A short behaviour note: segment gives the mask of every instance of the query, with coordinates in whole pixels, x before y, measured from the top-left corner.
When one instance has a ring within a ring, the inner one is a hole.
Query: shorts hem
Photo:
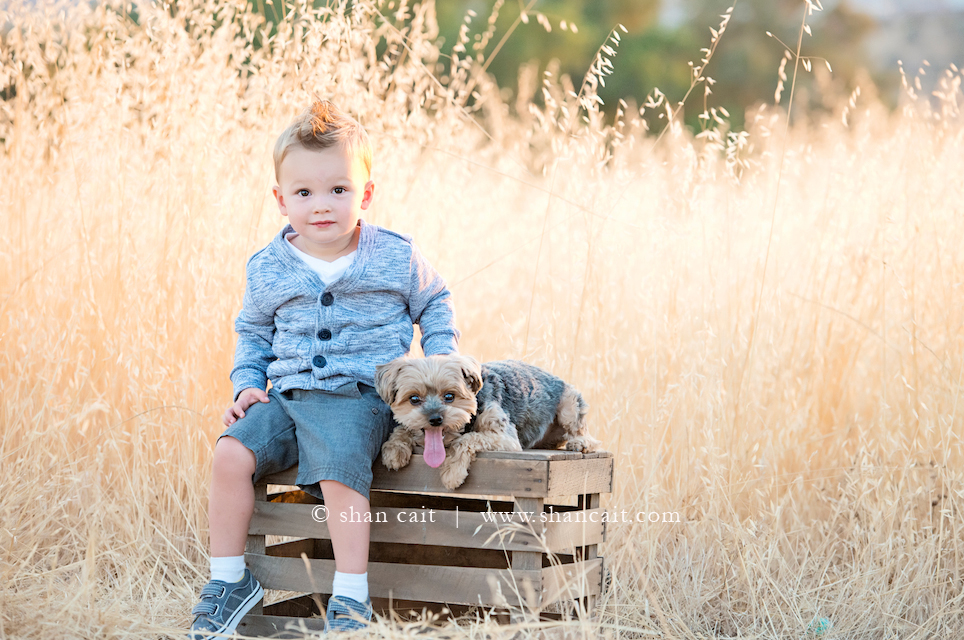
[[[296,483],[301,489],[310,495],[321,498],[322,494],[318,482],[329,480],[338,482],[357,492],[366,498],[370,499],[371,480],[355,475],[349,475],[343,470],[335,468],[323,468],[307,472],[299,471]]]

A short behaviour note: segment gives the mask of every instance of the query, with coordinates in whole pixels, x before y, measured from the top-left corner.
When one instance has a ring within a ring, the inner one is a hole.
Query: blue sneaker
[[[242,581],[231,583],[213,579],[201,589],[201,600],[193,609],[191,614],[195,616],[188,638],[192,640],[214,640],[221,637],[215,634],[232,634],[240,621],[264,596],[264,590],[246,567]]]
[[[372,618],[373,612],[370,598],[363,603],[345,596],[334,596],[329,599],[327,609],[325,627],[325,633],[364,629]]]

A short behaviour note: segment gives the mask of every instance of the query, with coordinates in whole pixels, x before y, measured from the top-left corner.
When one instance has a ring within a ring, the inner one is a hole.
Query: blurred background
[[[555,372],[580,389],[591,407],[592,430],[616,456],[615,486],[602,506],[630,512],[679,512],[683,521],[657,526],[614,522],[602,551],[613,578],[598,620],[573,629],[572,637],[782,640],[845,638],[849,640],[964,638],[964,166],[964,37],[964,2],[828,1],[808,19],[798,74],[792,58],[810,0],[597,0],[0,0],[0,466],[0,638],[183,638],[197,594],[208,577],[208,492],[213,444],[221,432],[248,258],[279,231],[271,150],[278,134],[315,94],[328,97],[363,123],[375,142],[378,195],[365,220],[411,235],[454,292],[463,351],[484,361],[517,357]],[[516,638],[517,629],[490,624],[446,627],[445,638]],[[418,624],[402,632],[383,620],[384,637],[427,638]],[[532,625],[520,637],[545,639],[548,629]],[[688,93],[682,118],[663,119]],[[687,64],[708,61],[697,84]]]
[[[718,28],[721,17],[733,0],[608,0],[599,3],[582,0],[507,0],[452,0],[437,4],[440,35],[444,38],[443,51],[450,53],[468,11],[476,14],[471,26],[478,31],[497,10],[497,35],[505,34],[529,7],[530,20],[517,26],[489,67],[501,87],[517,92],[519,68],[533,64],[541,73],[552,59],[559,60],[559,71],[578,81],[586,73],[598,48],[618,23],[626,27],[615,57],[613,74],[598,91],[611,115],[619,98],[634,98],[638,104],[657,86],[673,103],[681,99],[690,85],[688,61],[696,62],[700,48],[709,46],[709,27]],[[871,79],[885,105],[896,106],[901,95],[899,60],[911,77],[922,67],[925,90],[950,63],[964,63],[964,0],[825,0],[809,21],[813,36],[805,36],[802,55],[827,59],[833,70],[832,77],[819,59],[814,62],[814,75],[802,76],[799,97],[810,112],[828,108],[860,84],[866,92]],[[715,80],[711,104],[727,109],[733,129],[742,129],[746,110],[762,102],[772,102],[778,79],[777,69],[784,44],[795,49],[804,4],[796,0],[738,0],[726,33],[706,73]],[[688,108],[685,121],[692,126],[703,105]],[[535,13],[541,13],[547,19],[539,21]]]

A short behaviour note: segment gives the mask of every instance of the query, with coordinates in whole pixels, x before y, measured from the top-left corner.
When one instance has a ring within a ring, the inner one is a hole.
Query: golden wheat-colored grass
[[[282,222],[270,197],[270,146],[281,127],[317,92],[357,115],[375,139],[376,206],[368,220],[413,235],[455,292],[463,350],[485,359],[522,357],[568,378],[585,392],[596,433],[617,456],[616,489],[605,503],[618,511],[679,511],[681,524],[616,524],[604,549],[614,577],[599,617],[563,627],[576,638],[803,638],[819,616],[833,621],[823,638],[952,638],[964,633],[964,476],[962,456],[964,349],[964,126],[957,69],[946,72],[940,97],[909,95],[893,115],[865,96],[826,115],[804,116],[784,135],[784,112],[771,108],[754,112],[747,137],[730,136],[722,125],[699,139],[674,126],[656,143],[632,104],[612,124],[595,109],[591,81],[577,100],[566,93],[568,78],[530,76],[508,103],[479,71],[470,40],[458,62],[439,56],[432,6],[363,1],[314,15],[287,2],[274,8],[292,13],[270,41],[244,3],[215,0],[169,6],[127,7],[1,4],[0,227],[5,241],[0,256],[0,637],[154,638],[179,635],[208,572],[206,503],[211,451],[230,392],[228,379],[246,257],[270,239]],[[477,622],[434,632],[460,638],[509,637],[515,630]],[[417,630],[381,622],[376,637],[416,637]]]

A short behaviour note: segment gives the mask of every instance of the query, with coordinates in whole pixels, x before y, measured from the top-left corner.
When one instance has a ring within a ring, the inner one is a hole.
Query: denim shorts
[[[298,463],[297,485],[308,494],[323,498],[318,482],[334,479],[368,498],[372,479],[372,464],[394,426],[390,409],[371,386],[359,382],[346,384],[333,391],[291,389],[280,393],[273,389],[268,391],[269,403],[256,402],[245,411],[245,416],[226,429],[219,437],[232,436],[254,453],[256,459],[255,482],[266,475],[280,472]]]

